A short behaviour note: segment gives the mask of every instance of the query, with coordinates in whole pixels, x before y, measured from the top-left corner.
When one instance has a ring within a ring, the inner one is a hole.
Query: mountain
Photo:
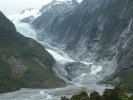
[[[33,21],[33,27],[36,29],[40,29],[41,26],[42,28],[43,26],[44,30],[49,30],[51,26],[53,21],[55,20],[53,19],[56,19],[58,15],[65,16],[63,15],[67,15],[65,13],[70,11],[79,4],[76,0],[53,0],[52,2],[48,4],[43,6],[40,10],[40,12],[43,14],[37,18]],[[60,19],[60,20],[64,20],[62,19],[64,18]]]
[[[77,4],[71,8],[71,6],[64,7],[62,8],[66,10],[59,10],[62,11],[57,13],[55,8],[51,6],[48,10],[46,9],[48,5],[45,5],[40,11],[44,11],[42,15],[35,19],[32,24],[34,28],[38,30],[38,38],[40,35],[40,39],[45,40],[45,39],[51,43],[52,43],[60,47],[63,47],[63,50],[67,52],[70,56],[76,59],[89,61],[97,63],[103,66],[103,70],[101,74],[105,79],[102,83],[109,83],[120,86],[123,89],[127,91],[133,91],[132,79],[131,79],[133,75],[132,52],[132,47],[133,37],[132,33],[133,27],[132,20],[133,22],[133,16],[132,12],[133,8],[132,6],[133,2],[132,0],[92,0],[84,0],[81,4]],[[58,7],[63,7],[58,5]]]
[[[13,23],[8,19],[5,16],[1,11],[0,13],[0,93],[10,92],[13,91],[17,90],[21,88],[53,88],[58,87],[65,86],[65,82],[56,75],[55,74],[52,69],[55,62],[52,56],[46,51],[44,47],[32,39],[24,37],[24,36],[17,32],[15,27]]]

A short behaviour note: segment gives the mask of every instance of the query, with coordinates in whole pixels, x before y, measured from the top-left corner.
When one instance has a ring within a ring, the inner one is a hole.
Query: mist
[[[16,14],[20,12],[24,9],[31,8],[38,8],[38,9],[42,7],[44,5],[52,1],[53,0],[33,0],[35,1],[31,0],[0,0],[1,4],[0,2],[0,11],[2,11],[5,15],[9,15]]]

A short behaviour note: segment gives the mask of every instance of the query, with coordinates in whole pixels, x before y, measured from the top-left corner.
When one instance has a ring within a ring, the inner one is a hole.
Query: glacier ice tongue
[[[37,32],[33,29],[32,29],[30,25],[26,23],[22,23],[20,20],[26,16],[26,17],[31,15],[36,16],[38,16],[38,10],[32,9],[30,10],[26,10],[21,13],[21,14],[10,16],[9,17],[15,25],[17,29],[18,33],[19,32],[26,37],[27,37],[31,38],[35,40],[44,46],[45,46],[46,50],[52,55],[58,64],[56,64],[54,68],[53,68],[55,72],[59,75],[64,77],[69,80],[73,82],[71,83],[75,83],[79,84],[79,87],[82,84],[91,82],[96,83],[96,79],[97,80],[101,79],[101,75],[100,74],[102,71],[102,66],[95,64],[91,62],[83,61],[71,58],[67,53],[63,51],[59,48],[53,45],[52,45],[46,41],[42,41],[38,40],[37,36]]]

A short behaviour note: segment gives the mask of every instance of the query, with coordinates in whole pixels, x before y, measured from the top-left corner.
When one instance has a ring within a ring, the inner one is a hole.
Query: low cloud
[[[0,9],[4,14],[8,15],[15,14],[20,12],[24,9],[29,8],[40,8],[44,5],[52,1],[53,0],[0,0]]]

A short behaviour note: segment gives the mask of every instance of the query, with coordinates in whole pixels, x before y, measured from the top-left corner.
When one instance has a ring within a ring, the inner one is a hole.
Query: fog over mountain
[[[42,6],[52,1],[53,0],[33,0],[35,1],[31,0],[0,0],[1,4],[0,2],[0,9],[4,14],[8,15],[20,13],[23,9],[30,8],[41,8],[41,6]]]

